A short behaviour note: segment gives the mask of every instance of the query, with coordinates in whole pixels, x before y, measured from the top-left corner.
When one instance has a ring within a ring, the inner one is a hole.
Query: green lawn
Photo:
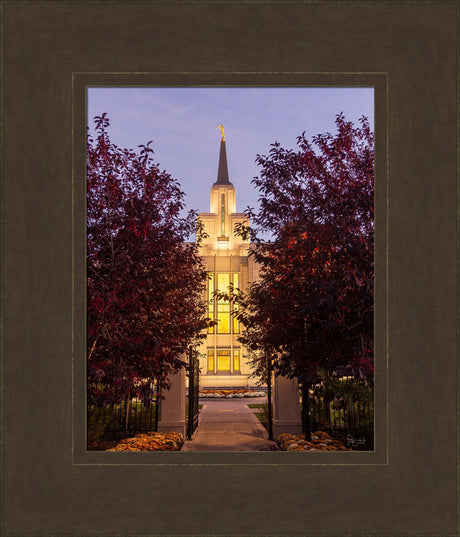
[[[268,428],[268,407],[267,403],[253,403],[247,405],[249,408],[254,409],[261,410],[253,413],[256,417],[267,430]]]
[[[254,413],[258,420],[266,427],[267,423],[267,416],[265,412],[257,412],[255,413]]]

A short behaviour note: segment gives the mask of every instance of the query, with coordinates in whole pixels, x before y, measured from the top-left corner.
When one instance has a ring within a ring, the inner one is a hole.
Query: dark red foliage
[[[313,381],[321,369],[331,372],[339,365],[355,364],[371,376],[373,371],[373,350],[374,214],[373,189],[374,167],[373,135],[365,118],[360,119],[360,126],[356,127],[341,114],[336,117],[337,133],[314,136],[311,144],[302,134],[298,139],[297,151],[282,149],[278,143],[273,144],[268,156],[258,156],[257,161],[263,170],[253,181],[260,193],[260,208],[258,212],[247,209],[252,225],[250,230],[240,227],[239,234],[250,233],[254,244],[253,254],[260,266],[260,281],[251,285],[248,295],[240,296],[241,307],[239,317],[245,328],[240,339],[255,351],[269,349],[278,356],[274,367],[283,374],[303,376]],[[261,374],[265,367],[265,358],[255,360],[256,367]],[[262,241],[259,237],[261,232],[270,234],[272,241]]]
[[[88,134],[87,157],[87,226],[88,394],[103,403],[117,402],[128,395],[149,399],[155,380],[161,386],[167,386],[167,376],[184,365],[182,357],[187,348],[202,338],[202,331],[207,325],[205,318],[206,309],[201,297],[206,281],[206,274],[197,253],[196,245],[185,241],[195,229],[196,217],[192,211],[186,218],[180,217],[184,196],[175,180],[153,163],[150,142],[138,152],[119,148],[110,141],[107,131],[109,124],[108,116],[104,115],[95,118],[96,139]]]

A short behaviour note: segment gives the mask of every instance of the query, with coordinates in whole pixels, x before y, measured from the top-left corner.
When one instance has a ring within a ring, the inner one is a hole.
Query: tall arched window
[[[221,199],[221,235],[224,236],[225,236],[225,196],[226,195],[222,194]]]
[[[240,332],[239,322],[236,317],[231,315],[232,308],[238,311],[238,305],[223,299],[216,300],[213,292],[218,291],[222,293],[228,293],[230,283],[232,283],[234,289],[239,288],[239,273],[223,273],[219,272],[215,273],[210,272],[208,282],[208,316],[213,320],[217,320],[217,326],[208,327],[208,334],[236,334]]]

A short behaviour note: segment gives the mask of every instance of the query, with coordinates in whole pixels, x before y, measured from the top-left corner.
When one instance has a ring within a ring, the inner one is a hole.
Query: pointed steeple
[[[223,124],[218,127],[221,131],[221,139],[219,160],[218,169],[217,180],[213,185],[224,185],[233,186],[229,181],[228,167],[227,162],[226,150],[225,139],[224,128]]]

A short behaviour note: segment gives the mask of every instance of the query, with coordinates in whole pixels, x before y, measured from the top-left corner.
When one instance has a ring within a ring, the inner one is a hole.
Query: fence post
[[[188,405],[187,439],[191,440],[192,436],[195,431],[198,424],[199,404],[198,405],[199,389],[199,365],[196,351],[190,347],[189,352],[189,367]]]
[[[181,433],[184,439],[186,434],[185,413],[185,401],[186,375],[185,368],[183,367],[175,374],[170,376],[168,380],[171,384],[170,390],[162,390],[163,399],[161,400],[158,425],[158,432],[169,432],[173,431]]]
[[[302,430],[302,423],[300,413],[300,406],[298,382],[296,378],[292,379],[282,376],[275,376],[275,382],[273,412],[274,416],[273,423],[273,434],[275,438],[282,433],[301,434]]]

